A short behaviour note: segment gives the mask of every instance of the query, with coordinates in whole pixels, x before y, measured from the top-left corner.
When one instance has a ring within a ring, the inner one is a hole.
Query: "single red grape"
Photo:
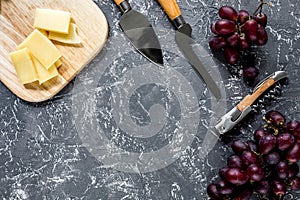
[[[260,46],[265,45],[267,43],[268,39],[268,35],[265,29],[262,25],[258,24],[257,35],[257,41],[256,39],[255,44],[259,45]]]
[[[233,185],[229,184],[229,183],[223,180],[220,180],[216,182],[216,184],[218,191],[219,196],[224,197],[222,198],[226,197],[229,197],[233,192]]]
[[[249,67],[243,67],[242,71],[243,75],[243,79],[244,78],[246,82],[251,83],[253,83],[254,82],[256,77],[258,76],[259,72],[259,71],[256,67],[252,66],[247,66]]]
[[[264,171],[262,167],[258,164],[252,164],[248,166],[247,171],[247,175],[249,176],[250,180],[255,181],[261,181],[264,177]]]
[[[223,167],[219,169],[219,176],[222,178],[226,177],[225,176],[226,171],[230,168],[226,166],[227,167]]]
[[[294,136],[299,137],[300,137],[300,122],[296,120],[293,120],[291,121],[286,124],[286,128],[288,132],[292,133]]]
[[[294,136],[289,133],[283,133],[278,135],[276,141],[277,139],[277,145],[279,150],[283,151],[286,150],[292,146],[295,140]]]
[[[300,177],[297,176],[297,177],[290,178],[288,181],[288,183],[291,189],[294,190],[300,190]]]
[[[258,161],[257,157],[255,153],[251,151],[244,151],[241,156],[241,158],[245,166],[249,166],[250,165],[258,162]]]
[[[261,137],[268,134],[268,132],[262,128],[255,130],[254,134],[254,138],[257,142],[258,141],[262,138]]]
[[[236,32],[234,32],[234,33],[226,38],[226,41],[227,45],[232,46],[230,47],[234,47],[238,46],[239,42],[239,38],[240,38],[239,34]]]
[[[232,142],[231,147],[232,149],[236,154],[241,155],[244,151],[249,150],[249,145],[243,141],[241,140],[236,140]]]
[[[218,50],[226,46],[226,42],[225,38],[221,36],[217,36],[217,37],[212,38],[209,43],[209,45],[212,50]]]
[[[233,155],[229,157],[228,156],[227,162],[227,166],[230,168],[238,168],[242,169],[244,166],[243,162],[241,157],[237,155]]]
[[[270,152],[275,148],[276,144],[276,138],[275,136],[271,134],[268,134],[264,136],[259,140],[258,146],[259,144],[259,149],[260,153],[264,154],[268,154]]]
[[[257,32],[258,26],[257,22],[253,19],[249,19],[251,20],[247,20],[244,24],[243,30],[244,30],[246,37],[249,41],[253,42],[257,40]]]
[[[277,174],[280,179],[286,179],[288,177],[289,171],[289,166],[287,161],[285,160],[280,161],[277,165],[276,168],[276,170]]]
[[[250,19],[250,15],[249,15],[248,11],[244,10],[239,10],[238,17],[238,19],[237,19],[239,23],[244,24],[246,21]]]
[[[265,180],[262,181],[258,182],[257,181],[254,185],[254,190],[258,193],[262,195],[265,195],[269,193],[270,187],[269,182]]]
[[[232,21],[225,19],[220,19],[222,20],[218,20],[215,24],[215,28],[216,32],[217,32],[221,35],[228,35],[234,33],[236,30],[236,24]]]
[[[284,125],[286,120],[285,121],[285,117],[278,111],[272,110],[268,112],[267,112],[264,117],[264,118],[267,122],[267,123],[271,124],[276,127],[278,127]]]
[[[294,163],[298,162],[298,161],[300,158],[300,144],[298,143],[294,143],[292,147],[290,148],[286,154],[286,158],[289,162]]]
[[[256,142],[252,140],[248,140],[247,143],[249,146],[249,148],[252,152],[257,153],[258,152],[258,148]]]
[[[226,62],[230,64],[236,64],[238,60],[239,56],[238,49],[233,47],[226,47],[224,53]]]
[[[217,35],[218,35],[220,34],[216,31],[215,27],[215,23],[212,23],[210,27],[210,28],[212,32],[213,33]]]
[[[242,170],[238,168],[231,168],[227,170],[225,174],[225,180],[235,185],[243,185],[247,183],[249,179],[248,175]]]
[[[270,153],[266,155],[265,156],[265,161],[270,165],[274,165],[278,164],[278,163],[280,160],[280,156],[278,152],[275,151]]]
[[[217,185],[213,183],[211,184],[209,184],[207,188],[207,193],[210,198],[215,199],[220,199],[219,192],[217,188]]]
[[[223,19],[232,20],[230,21],[235,21],[237,19],[238,15],[237,11],[233,8],[230,6],[223,6],[219,9],[219,13],[218,11],[220,17]]]
[[[266,27],[267,23],[267,15],[263,13],[258,13],[254,16],[254,20],[258,22],[257,23],[263,26],[264,27]]]
[[[243,168],[243,162],[240,156],[236,155],[230,155],[232,156],[228,157],[227,162],[227,166],[230,168]]]
[[[251,46],[244,33],[242,33],[240,34],[239,45],[239,49],[243,51],[250,49]]]
[[[272,189],[273,193],[277,196],[282,196],[286,193],[287,189],[286,184],[283,182],[278,180],[274,180],[276,181],[273,181],[272,185]]]

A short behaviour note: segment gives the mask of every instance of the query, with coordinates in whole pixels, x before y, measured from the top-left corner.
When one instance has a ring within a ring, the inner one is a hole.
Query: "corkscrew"
[[[270,105],[272,100],[274,100],[279,96],[281,95],[283,85],[279,82],[278,82],[270,88],[267,92],[252,105],[253,111],[256,113],[258,113],[259,109],[265,109],[266,107],[266,106]]]
[[[248,95],[236,106],[222,117],[216,125],[215,128],[220,134],[224,134],[230,130],[243,119],[252,111],[258,109],[259,105],[263,104],[269,100],[276,97],[277,95],[281,93],[281,86],[277,85],[278,81],[282,79],[287,78],[288,74],[284,71],[276,71],[258,83],[253,90],[253,93]],[[273,86],[275,87],[264,95],[262,99],[258,99],[261,95],[271,88]]]

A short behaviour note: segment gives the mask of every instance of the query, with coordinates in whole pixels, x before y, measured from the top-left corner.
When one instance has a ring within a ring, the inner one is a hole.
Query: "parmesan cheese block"
[[[61,57],[61,53],[59,51],[51,41],[44,35],[39,31],[36,28],[17,48],[17,49],[21,49],[27,47],[34,57],[47,69],[48,69]]]
[[[24,48],[10,53],[10,57],[12,61],[16,71],[17,75],[19,78],[22,84],[25,84],[33,82],[37,80],[38,80],[38,78],[34,65],[33,60],[32,62],[31,57],[28,48]]]
[[[68,12],[59,10],[37,8],[35,13],[34,26],[36,28],[43,29],[49,31],[57,32],[67,34],[69,31],[69,27],[71,16],[72,15]]]
[[[56,32],[49,32],[48,38],[52,40],[53,40],[64,43],[69,44],[79,44],[81,43],[81,39],[80,38],[77,34],[76,28],[77,28],[75,24],[74,23],[70,23],[69,32],[68,34],[64,34]]]
[[[38,75],[39,85],[40,83],[40,85],[49,80],[57,76],[58,74],[58,73],[57,69],[55,65],[53,65],[47,70],[36,58],[32,57],[33,62]]]

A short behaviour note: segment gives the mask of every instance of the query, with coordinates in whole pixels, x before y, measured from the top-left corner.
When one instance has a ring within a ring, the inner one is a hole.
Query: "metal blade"
[[[209,89],[216,98],[219,99],[221,98],[221,93],[219,88],[201,62],[190,45],[191,38],[191,34],[192,30],[189,24],[185,24],[182,26],[176,31],[175,38],[177,44],[184,55],[190,63],[198,72],[201,76]]]
[[[136,11],[132,10],[129,11],[123,14],[120,20],[120,25],[126,35],[137,50],[148,59],[152,62],[159,65],[163,65],[163,57],[161,47],[159,41],[155,32],[152,26],[146,17],[142,14]]]
[[[275,80],[275,82],[279,81],[280,80],[288,77],[288,76],[287,72],[283,71],[277,71],[271,74],[267,77],[262,80],[254,87],[253,92],[254,92],[262,86],[267,80],[271,78]]]

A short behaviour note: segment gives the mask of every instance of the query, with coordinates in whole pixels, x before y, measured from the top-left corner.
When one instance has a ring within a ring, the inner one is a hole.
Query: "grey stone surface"
[[[94,0],[107,17],[110,29],[107,46],[77,77],[52,99],[41,103],[30,103],[22,101],[14,95],[0,82],[0,199],[92,199],[134,199],[138,200],[153,199],[163,200],[168,199],[207,199],[206,185],[217,178],[218,168],[225,165],[226,157],[232,153],[229,147],[229,142],[236,138],[250,139],[254,130],[263,124],[261,117],[267,110],[278,109],[290,119],[300,119],[299,79],[300,51],[299,35],[300,23],[300,2],[296,0],[285,1],[279,0],[272,0],[273,7],[264,9],[269,18],[267,28],[269,41],[266,46],[253,48],[251,52],[255,57],[254,64],[261,70],[257,81],[277,70],[286,70],[289,74],[289,81],[283,85],[282,95],[252,114],[227,136],[222,141],[208,133],[207,129],[215,118],[231,108],[250,92],[253,86],[248,86],[242,79],[240,73],[228,69],[221,54],[215,54],[216,67],[211,72],[219,79],[224,91],[222,104],[216,103],[204,86],[201,79],[176,49],[174,38],[174,30],[170,22],[156,1],[130,1],[133,8],[148,16],[159,36],[163,49],[166,69],[160,69],[150,64],[132,48],[117,24],[121,14],[112,1]],[[231,5],[236,8],[254,11],[259,2],[255,1],[211,0],[182,0],[178,1],[185,19],[193,26],[193,38],[196,44],[196,52],[206,52],[212,56],[207,44],[212,35],[209,28],[210,24],[217,19],[217,9],[223,5]],[[300,199],[299,194],[292,194],[285,199]]]

